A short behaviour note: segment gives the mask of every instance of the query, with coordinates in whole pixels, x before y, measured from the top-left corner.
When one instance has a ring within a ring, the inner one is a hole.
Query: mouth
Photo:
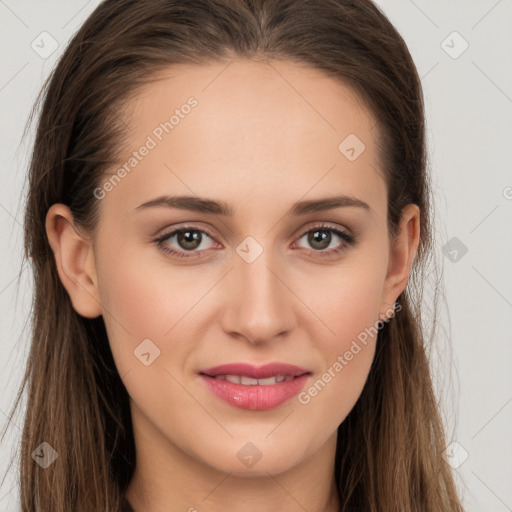
[[[242,375],[215,375],[217,376],[205,375],[218,380],[222,380],[236,384],[246,385],[248,386],[259,385],[263,386],[272,385],[283,382],[288,382],[296,377],[289,375],[278,375],[265,378],[256,379]]]
[[[219,398],[233,406],[248,410],[265,410],[277,407],[299,393],[312,373],[306,369],[293,365],[278,363],[269,364],[259,367],[244,363],[235,363],[211,368],[200,371],[199,375],[210,391]]]

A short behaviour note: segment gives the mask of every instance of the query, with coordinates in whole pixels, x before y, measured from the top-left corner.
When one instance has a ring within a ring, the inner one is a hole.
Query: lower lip
[[[204,375],[200,375],[207,386],[215,395],[232,405],[239,408],[250,410],[267,410],[278,406],[298,394],[305,384],[310,375],[304,374],[286,382],[285,381],[271,385],[247,385],[237,384]]]

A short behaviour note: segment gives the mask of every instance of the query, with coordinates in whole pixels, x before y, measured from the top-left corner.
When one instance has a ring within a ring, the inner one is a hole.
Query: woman
[[[99,5],[73,38],[45,87],[31,165],[25,227],[27,256],[33,264],[35,281],[34,334],[24,385],[29,388],[21,461],[21,495],[23,511],[159,510],[316,511],[462,511],[451,473],[442,456],[446,441],[425,353],[418,303],[432,241],[422,90],[416,69],[402,37],[370,0],[188,0],[106,0]]]

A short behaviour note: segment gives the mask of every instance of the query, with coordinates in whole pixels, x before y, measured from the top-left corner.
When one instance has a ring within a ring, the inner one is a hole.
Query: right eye
[[[206,231],[190,226],[182,226],[169,231],[159,237],[154,241],[161,250],[171,255],[184,258],[195,257],[194,253],[199,253],[210,249],[211,245],[205,248],[199,249],[204,242],[213,242],[212,238]],[[176,245],[172,245],[173,240]]]

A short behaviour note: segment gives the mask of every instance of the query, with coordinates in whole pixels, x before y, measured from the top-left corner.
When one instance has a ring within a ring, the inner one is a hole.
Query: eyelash
[[[346,251],[350,246],[354,246],[358,243],[355,236],[351,235],[344,231],[325,224],[320,224],[305,231],[299,236],[299,240],[309,233],[316,231],[327,231],[333,233],[341,238],[344,242],[341,246],[330,250],[309,250],[308,253],[313,253],[321,257],[332,257]],[[154,242],[160,250],[168,254],[181,258],[201,258],[207,256],[196,256],[192,254],[202,251],[189,251],[189,255],[186,251],[179,251],[169,248],[164,242],[180,232],[186,231],[199,232],[203,233],[213,240],[215,239],[209,231],[191,226],[184,225],[173,229],[154,240]],[[203,251],[209,251],[208,248]]]

